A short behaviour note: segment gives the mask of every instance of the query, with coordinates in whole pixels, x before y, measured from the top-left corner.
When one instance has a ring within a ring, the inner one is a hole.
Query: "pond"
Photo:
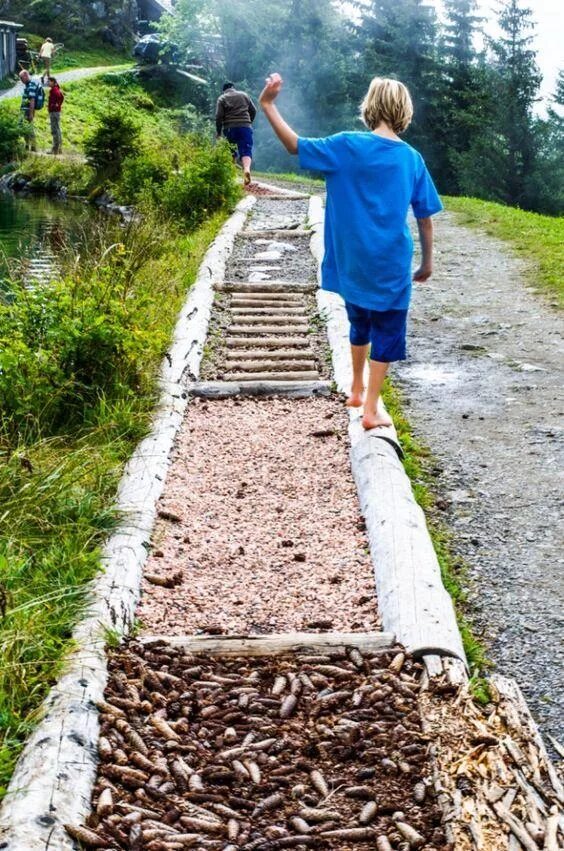
[[[16,197],[12,193],[0,191],[0,287],[6,288],[10,268],[14,263],[22,268],[25,279],[30,282],[39,282],[47,280],[57,269],[57,255],[67,243],[79,243],[84,240],[88,225],[96,214],[87,206],[78,202],[59,202],[41,197],[24,198]]]

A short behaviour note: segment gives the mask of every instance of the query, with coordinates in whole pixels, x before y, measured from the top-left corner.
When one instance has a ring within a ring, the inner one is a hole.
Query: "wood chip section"
[[[348,417],[339,397],[285,400],[279,398],[191,402],[173,454],[172,463],[159,507],[159,517],[145,574],[144,591],[138,615],[147,634],[180,635],[201,632],[272,633],[327,630],[368,632],[379,628],[374,580],[366,537],[348,457]]]

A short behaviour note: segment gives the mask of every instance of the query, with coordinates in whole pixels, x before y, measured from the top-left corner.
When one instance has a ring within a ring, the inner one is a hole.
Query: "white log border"
[[[198,376],[214,295],[213,282],[224,278],[226,264],[236,237],[256,199],[249,197],[238,204],[235,212],[225,224],[205,255],[196,279],[179,314],[169,355],[162,365],[160,375],[160,399],[149,436],[140,443],[126,467],[118,489],[116,509],[125,519],[105,545],[102,560],[104,569],[93,585],[91,601],[86,618],[73,631],[77,649],[69,656],[64,673],[51,690],[43,706],[43,718],[30,737],[18,762],[0,811],[0,849],[14,851],[65,851],[78,847],[61,826],[65,823],[80,824],[90,811],[90,801],[97,768],[98,713],[94,702],[103,699],[107,670],[104,648],[108,628],[124,635],[131,628],[139,595],[142,570],[155,517],[157,502],[163,487],[169,463],[169,454],[182,420],[188,397],[184,387],[186,376],[194,380]]]
[[[398,456],[396,429],[375,429],[367,432],[362,428],[359,411],[351,411],[349,432],[351,443],[351,462],[363,514],[366,521],[376,582],[379,609],[384,630],[394,634],[397,640],[416,656],[431,654],[455,657],[467,663],[452,601],[442,583],[440,569],[422,510],[416,503],[409,479]],[[339,297],[318,289],[318,305],[327,322],[327,330],[332,356],[335,381],[340,392],[349,393],[352,373],[348,333],[349,325],[343,302]],[[311,196],[308,222],[312,229],[311,250],[320,268],[324,250],[323,234],[324,220],[323,202],[321,196]]]

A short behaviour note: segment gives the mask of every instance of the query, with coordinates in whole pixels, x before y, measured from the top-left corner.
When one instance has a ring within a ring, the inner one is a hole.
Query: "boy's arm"
[[[431,277],[433,269],[432,260],[433,262],[433,223],[431,217],[417,219],[422,258],[420,266],[415,272],[412,279],[417,282],[425,282]]]
[[[274,102],[281,90],[283,81],[279,74],[274,73],[267,78],[265,87],[262,92],[259,98],[259,102],[274,131],[289,153],[294,154],[298,154],[298,136],[282,117],[279,112]]]

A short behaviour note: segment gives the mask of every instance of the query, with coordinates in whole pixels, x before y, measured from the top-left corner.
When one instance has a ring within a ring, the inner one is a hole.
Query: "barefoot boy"
[[[340,133],[326,138],[300,138],[283,119],[275,104],[283,83],[279,74],[271,74],[260,97],[260,103],[277,136],[290,153],[298,154],[301,168],[322,172],[326,176],[327,196],[325,231],[325,255],[322,266],[322,288],[342,295],[349,319],[353,370],[353,382],[347,405],[356,407],[364,406],[363,426],[367,429],[392,424],[380,405],[380,393],[390,362],[406,359],[406,323],[411,291],[413,242],[406,222],[410,205],[417,220],[423,259],[412,279],[418,282],[425,282],[432,274],[433,229],[431,216],[443,208],[421,155],[397,136],[409,127],[413,112],[411,98],[405,86],[397,80],[374,78],[361,107],[361,116],[369,131]],[[364,397],[363,376],[370,346],[370,366],[368,388]]]

